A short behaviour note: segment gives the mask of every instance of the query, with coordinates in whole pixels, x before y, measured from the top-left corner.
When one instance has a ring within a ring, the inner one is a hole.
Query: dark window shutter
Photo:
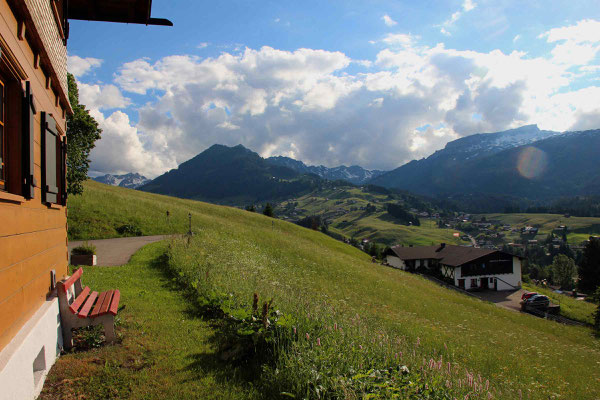
[[[67,203],[67,145],[67,138],[65,134],[62,139],[60,146],[60,151],[61,173],[61,204],[66,207]]]
[[[36,185],[34,171],[35,167],[34,152],[34,116],[36,112],[33,95],[31,89],[30,81],[27,81],[25,91],[23,92],[22,107],[21,106],[22,114],[22,160],[23,182],[23,196],[29,199],[34,199],[34,189]]]
[[[58,185],[57,162],[57,153],[59,136],[56,127],[56,123],[51,114],[42,112],[42,131],[41,129],[42,144],[42,202],[51,203],[55,204],[59,203],[58,195],[59,191]]]

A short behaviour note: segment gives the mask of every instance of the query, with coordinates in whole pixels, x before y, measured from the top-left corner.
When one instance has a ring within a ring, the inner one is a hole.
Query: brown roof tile
[[[427,246],[409,247],[395,246],[390,249],[400,258],[404,260],[429,259],[436,259],[445,265],[454,266],[459,266],[471,261],[498,251],[498,250],[467,247],[452,245],[446,245],[443,247],[438,245],[434,246]]]

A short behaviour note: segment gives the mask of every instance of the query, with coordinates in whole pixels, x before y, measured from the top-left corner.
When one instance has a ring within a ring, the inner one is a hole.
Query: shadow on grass
[[[184,313],[188,319],[198,319],[208,322],[214,333],[206,338],[207,342],[218,351],[212,352],[202,352],[186,355],[190,363],[184,368],[193,374],[193,377],[186,381],[196,380],[205,376],[208,371],[219,384],[229,384],[233,383],[244,384],[255,382],[260,378],[262,366],[265,361],[264,357],[248,357],[232,360],[227,359],[227,353],[231,353],[237,344],[230,339],[234,336],[234,328],[231,323],[228,323],[223,312],[200,303],[198,294],[192,289],[183,284],[177,282],[169,268],[169,260],[166,252],[149,263],[150,267],[160,272],[165,279],[163,287],[179,293],[186,305]]]

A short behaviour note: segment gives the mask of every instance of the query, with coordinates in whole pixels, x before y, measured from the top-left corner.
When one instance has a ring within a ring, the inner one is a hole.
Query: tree
[[[255,208],[254,204],[251,205],[246,207],[245,210],[251,212],[256,212],[256,208]]]
[[[573,289],[573,278],[576,271],[576,267],[573,259],[563,254],[558,254],[560,255],[555,256],[551,268],[552,268],[553,278],[554,283],[559,285],[563,289]]]
[[[272,205],[269,203],[267,203],[263,211],[263,214],[266,216],[270,217],[274,217],[274,214]]]
[[[594,329],[596,333],[596,335],[600,336],[600,287],[598,287],[595,292],[594,299],[597,305],[597,310],[595,311],[594,318]]]
[[[90,162],[89,157],[90,151],[94,148],[96,140],[100,139],[101,131],[96,120],[89,114],[84,105],[79,104],[78,90],[76,81],[73,75],[69,73],[67,76],[68,80],[69,100],[74,114],[67,119],[67,141],[68,145],[67,156],[67,193],[75,195],[83,192],[83,183],[87,178],[87,174]]]
[[[587,293],[595,293],[596,288],[600,286],[600,238],[595,237],[591,237],[584,249],[582,259],[578,272],[579,276],[579,284],[578,282],[579,289]]]

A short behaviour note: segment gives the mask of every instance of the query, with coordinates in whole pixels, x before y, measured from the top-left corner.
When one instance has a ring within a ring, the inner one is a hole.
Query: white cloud
[[[67,59],[67,67],[68,71],[78,78],[84,75],[93,69],[98,67],[102,64],[103,60],[91,57],[85,58],[80,57],[76,55],[69,55]]]
[[[465,0],[462,6],[464,11],[467,12],[468,12],[474,9],[477,5],[473,0]]]
[[[412,44],[416,38],[410,34],[398,33],[396,34],[387,34],[381,41],[388,45],[397,45],[406,46]]]
[[[386,26],[391,27],[397,25],[397,22],[390,17],[389,15],[385,14],[381,19],[383,20]]]
[[[550,43],[563,40],[570,41],[577,43],[582,43],[587,42],[594,43],[600,41],[599,31],[600,33],[600,21],[588,19],[577,22],[575,25],[568,26],[566,27],[554,28],[540,35],[540,37],[546,37],[548,42]]]
[[[203,49],[208,47],[209,45],[209,43],[207,42],[202,42],[198,44],[197,48],[199,49]]]
[[[114,85],[104,85],[94,84],[92,85],[78,82],[79,98],[80,103],[85,105],[89,109],[97,109],[99,110],[117,108],[124,108],[131,104],[130,99],[124,97],[118,87]]]
[[[462,17],[464,13],[467,13],[471,11],[476,8],[477,4],[472,0],[464,0],[462,7],[462,11],[457,11],[453,13],[450,18],[445,21],[440,25],[439,25],[441,33],[446,36],[451,36],[450,28]]]
[[[515,35],[513,39],[513,43],[515,43],[522,37],[520,36],[522,35],[519,34]]]
[[[595,59],[600,50],[600,21],[588,19],[580,21],[574,25],[552,29],[538,36],[540,38],[546,38],[548,43],[552,43],[561,42],[553,48],[551,53],[553,60],[557,63],[570,66],[580,66],[585,65]]]
[[[101,119],[101,127],[106,131],[93,154],[93,169],[104,172],[135,171],[154,176],[192,157],[215,143],[231,145],[242,144],[265,155],[288,154],[309,163],[326,165],[357,164],[370,168],[390,169],[416,158],[424,157],[441,148],[449,141],[472,133],[497,131],[536,122],[541,128],[558,130],[588,128],[600,122],[600,109],[592,99],[600,98],[600,88],[592,86],[577,90],[569,90],[569,86],[580,76],[551,55],[535,57],[519,51],[505,53],[499,50],[484,52],[450,49],[441,44],[427,47],[411,34],[397,33],[388,35],[377,42],[383,46],[374,60],[352,60],[343,53],[308,49],[286,51],[265,47],[209,58],[182,55],[165,57],[156,61],[141,59],[124,64],[116,75],[115,82],[122,90],[142,94],[151,94],[153,99],[139,109],[139,123],[133,127],[126,114],[116,111],[105,119],[100,110],[125,103],[113,92],[114,101],[104,104],[100,101],[102,90],[113,90],[97,84],[88,84],[84,91]],[[371,66],[366,72],[353,72],[347,67],[353,63]],[[587,64],[580,69],[588,75],[596,72],[595,65]],[[559,48],[566,39],[556,40],[554,49]]]
[[[120,111],[116,111],[106,118],[100,113],[94,112],[93,116],[99,123],[102,129],[102,137],[96,144],[90,155],[93,170],[105,173],[119,173],[138,172],[146,176],[155,176],[177,166],[176,162],[163,151],[148,151],[143,144],[137,128],[131,126],[128,115]]]

